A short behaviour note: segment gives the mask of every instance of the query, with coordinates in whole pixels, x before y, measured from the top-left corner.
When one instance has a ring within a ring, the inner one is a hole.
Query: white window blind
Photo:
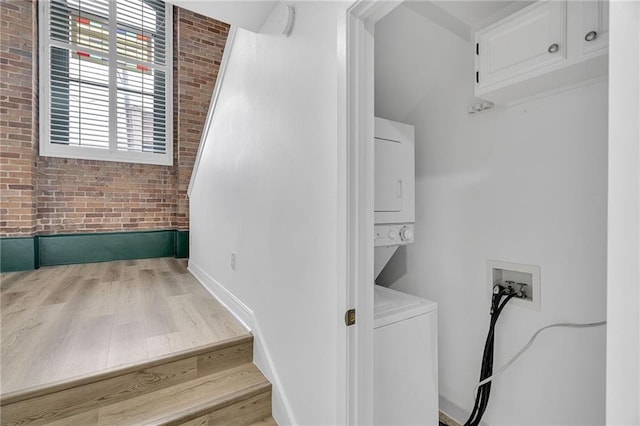
[[[41,155],[160,164],[172,164],[172,23],[171,6],[159,0],[51,0],[41,2],[40,52],[41,56]]]

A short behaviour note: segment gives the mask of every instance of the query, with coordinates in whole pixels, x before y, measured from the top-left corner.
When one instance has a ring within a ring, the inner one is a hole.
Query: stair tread
[[[259,370],[250,362],[218,373],[198,378],[120,402],[95,409],[97,413],[97,425],[128,424],[146,424],[150,423],[159,424],[171,423],[185,416],[194,417],[217,407],[223,407],[254,394],[271,390],[271,386]]]
[[[268,417],[257,422],[253,423],[250,425],[248,426],[278,426],[274,419],[272,417]]]
[[[239,345],[248,342],[253,342],[253,335],[247,334],[200,346],[184,350],[174,353],[164,355],[141,362],[136,362],[118,366],[108,369],[96,374],[91,374],[73,378],[22,390],[0,394],[0,405],[3,406],[49,394],[56,393],[68,389],[74,388],[120,376],[155,367],[177,361]]]
[[[207,376],[216,374],[251,362],[253,340],[250,336],[246,338],[232,339],[156,360],[151,363],[145,363],[72,382],[57,384],[46,389],[31,390],[2,400],[2,418],[3,422],[24,424],[44,421],[53,422],[67,418],[71,419],[78,415],[83,419],[87,417],[82,413],[93,414],[97,419],[97,409],[133,399],[142,395]],[[95,421],[78,420],[71,423],[75,424],[95,424]]]

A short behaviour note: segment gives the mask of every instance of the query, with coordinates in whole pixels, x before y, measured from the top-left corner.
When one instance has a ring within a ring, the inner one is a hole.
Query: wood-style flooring
[[[206,291],[186,269],[186,261],[168,258],[47,267],[32,271],[0,274],[1,314],[1,395],[95,374],[115,368],[147,361],[174,353],[249,334],[246,330]]]

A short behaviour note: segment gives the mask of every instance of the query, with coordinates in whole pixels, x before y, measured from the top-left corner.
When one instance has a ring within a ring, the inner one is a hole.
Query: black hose
[[[491,309],[490,313],[491,317],[488,334],[485,343],[481,365],[480,380],[481,381],[489,377],[493,374],[493,363],[495,332],[495,326],[500,315],[505,306],[516,294],[512,289],[500,286],[496,286],[492,298]],[[492,382],[488,382],[479,387],[476,396],[474,406],[469,418],[464,424],[464,426],[478,426],[483,415],[488,405]],[[502,299],[506,296],[503,302]]]

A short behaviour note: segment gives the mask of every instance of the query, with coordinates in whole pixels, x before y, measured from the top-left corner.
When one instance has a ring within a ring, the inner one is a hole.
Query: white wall
[[[210,17],[237,27],[256,32],[259,30],[273,10],[277,2],[275,1],[261,0],[255,1],[247,0],[243,1],[231,0],[217,0],[213,1],[193,0],[169,0],[169,2],[177,6],[185,8],[197,13]]]
[[[473,99],[473,57],[471,45],[402,6],[376,24],[376,115],[416,125],[416,243],[396,256],[381,280],[394,288],[432,299],[439,303],[440,396],[469,411],[473,404],[472,388],[478,380],[481,354],[488,326],[489,295],[486,280],[486,259],[541,265],[542,310],[538,312],[515,306],[507,306],[497,327],[495,366],[500,366],[525,343],[537,328],[555,322],[591,322],[605,319],[606,297],[607,160],[607,84],[603,82],[532,101],[515,108],[502,108],[471,116],[465,112]],[[540,336],[532,348],[495,382],[484,421],[491,425],[576,425],[603,424],[605,420],[605,328],[591,329],[553,329]]]
[[[274,416],[280,424],[339,424],[345,411],[338,408],[345,398],[344,383],[338,372],[345,359],[344,305],[340,307],[338,291],[338,230],[337,57],[337,16],[346,9],[342,3],[301,2],[296,4],[296,21],[291,38],[281,37],[277,23],[277,11],[269,18],[259,34],[241,30],[237,32],[213,119],[191,194],[191,229],[190,266],[205,274],[208,285],[219,284],[253,312],[265,358],[256,362],[272,369],[276,379]],[[230,268],[231,252],[237,253],[237,269]]]

